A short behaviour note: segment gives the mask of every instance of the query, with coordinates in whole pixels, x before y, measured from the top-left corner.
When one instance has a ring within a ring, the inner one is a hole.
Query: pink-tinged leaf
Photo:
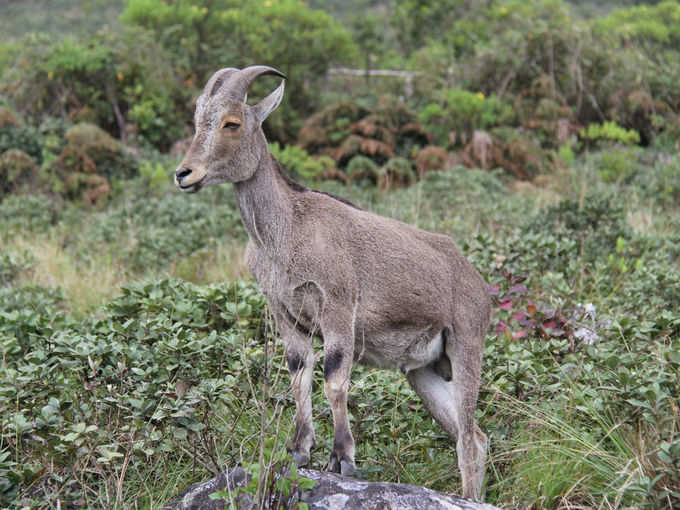
[[[507,300],[500,303],[499,306],[502,310],[508,311],[512,309],[512,302],[511,300]]]
[[[505,332],[508,326],[505,322],[501,321],[499,321],[496,325],[495,329],[498,334]]]
[[[513,336],[514,339],[520,339],[525,337],[529,333],[525,330],[519,330],[514,333]]]
[[[492,285],[490,286],[489,287],[489,291],[491,295],[499,295],[500,285]]]
[[[555,321],[548,321],[543,324],[544,327],[549,329],[553,329],[557,328],[557,322]]]
[[[512,319],[516,320],[516,321],[520,322],[528,317],[528,315],[526,312],[522,311],[518,311],[513,314]]]
[[[527,293],[527,287],[521,284],[519,284],[511,287],[508,291],[509,294],[523,294]]]
[[[536,324],[536,322],[532,320],[526,319],[524,319],[517,322],[522,326],[526,328],[530,328],[531,329],[535,328]]]

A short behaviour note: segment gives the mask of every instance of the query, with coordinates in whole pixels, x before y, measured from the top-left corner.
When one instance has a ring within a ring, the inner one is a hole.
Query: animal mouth
[[[202,188],[203,181],[205,180],[205,176],[197,181],[187,185],[183,185],[181,182],[177,182],[178,185],[181,191],[187,193],[194,193],[198,191]]]

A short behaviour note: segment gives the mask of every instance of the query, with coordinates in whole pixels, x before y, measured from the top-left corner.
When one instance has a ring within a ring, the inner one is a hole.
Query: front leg
[[[275,313],[277,322],[285,347],[286,355],[296,407],[295,416],[295,432],[290,451],[293,459],[299,467],[308,465],[310,461],[310,452],[315,444],[315,437],[312,419],[312,401],[311,397],[314,362],[313,340],[312,335],[306,335],[295,326],[283,311],[282,313]]]
[[[354,314],[345,314],[340,310],[331,308],[330,317],[322,323],[322,330],[324,341],[324,366],[325,394],[330,403],[333,415],[334,425],[334,442],[329,464],[329,470],[344,475],[352,475],[355,470],[355,444],[350,428],[347,400],[353,358],[354,338]]]

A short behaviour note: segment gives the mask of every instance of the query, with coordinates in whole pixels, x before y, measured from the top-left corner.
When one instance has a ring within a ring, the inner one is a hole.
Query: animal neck
[[[267,150],[260,161],[259,166],[250,179],[235,184],[236,197],[242,219],[251,240],[259,247],[278,257],[285,253],[285,248],[290,237],[293,208],[291,197],[291,190],[281,175],[278,164]]]

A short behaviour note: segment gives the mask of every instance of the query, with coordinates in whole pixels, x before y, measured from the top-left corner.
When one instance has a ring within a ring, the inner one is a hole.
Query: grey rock
[[[300,492],[293,500],[307,503],[310,510],[475,510],[500,510],[495,506],[477,502],[454,495],[439,492],[415,485],[364,481],[333,473],[302,469],[297,469],[300,476],[317,481],[316,485],[310,490]],[[233,510],[250,510],[256,507],[251,495],[245,494],[231,501],[210,499],[210,494],[228,487],[230,491],[246,484],[249,478],[242,468],[236,467],[208,481],[191,485],[180,494],[167,503],[161,510],[222,510],[226,508]]]

